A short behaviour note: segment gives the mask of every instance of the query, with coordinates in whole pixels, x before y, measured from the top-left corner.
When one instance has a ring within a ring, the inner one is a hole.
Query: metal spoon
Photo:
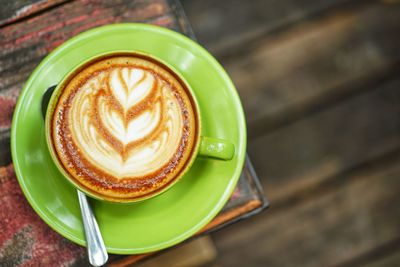
[[[78,190],[78,195],[80,206],[81,213],[83,221],[85,236],[86,236],[88,257],[89,257],[89,262],[94,266],[101,266],[105,264],[108,260],[108,256],[96,219],[85,194]]]
[[[85,194],[78,190],[77,189],[81,213],[84,229],[87,245],[87,249],[89,261],[91,265],[96,266],[101,266],[105,264],[108,259],[108,255],[105,247],[104,242],[95,217],[87,198]],[[56,86],[52,86],[47,89],[42,98],[42,114],[44,118],[45,116],[49,100]]]

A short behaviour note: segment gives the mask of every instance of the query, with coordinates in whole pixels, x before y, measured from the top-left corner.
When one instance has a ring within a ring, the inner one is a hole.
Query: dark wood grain
[[[249,127],[249,151],[271,202],[271,207],[268,213],[213,235],[219,251],[219,259],[210,266],[363,266],[369,262],[381,266],[397,266],[393,250],[400,238],[398,226],[400,215],[396,204],[399,200],[399,185],[395,177],[399,176],[400,118],[400,82],[398,75],[400,68],[400,6],[398,1],[324,1],[302,2],[257,0],[253,1],[205,1],[182,1],[199,40],[219,58],[237,85],[245,110]],[[388,174],[386,169],[392,169],[394,174]],[[310,5],[315,5],[315,12],[310,9]],[[289,9],[280,8],[289,3]]]
[[[400,261],[400,246],[397,250],[390,254],[378,259],[362,265],[358,265],[360,266],[365,267],[394,267],[399,265]]]
[[[360,241],[352,247],[326,246],[322,241],[316,246],[301,251],[302,244],[307,245],[331,238],[328,231],[312,235],[313,231],[319,227],[310,227],[302,233],[296,226],[298,219],[290,215],[297,204],[305,199],[312,202],[334,182],[346,187],[351,180],[338,178],[342,173],[355,168],[364,168],[381,157],[390,159],[393,151],[399,150],[398,97],[396,90],[399,86],[396,76],[399,69],[398,36],[399,28],[398,4],[387,6],[383,3],[361,2],[354,7],[329,8],[311,18],[306,15],[304,19],[294,20],[299,24],[286,26],[283,17],[281,26],[267,25],[258,22],[257,12],[262,13],[259,3],[267,5],[270,1],[243,2],[244,9],[251,10],[249,17],[256,22],[249,31],[256,33],[260,28],[268,29],[248,36],[236,27],[230,28],[229,12],[226,1],[217,3],[223,7],[217,14],[221,16],[217,23],[204,19],[198,22],[192,19],[195,29],[205,29],[208,23],[214,25],[208,29],[215,35],[209,39],[199,38],[211,51],[215,51],[239,88],[245,107],[250,129],[250,149],[258,152],[250,156],[256,160],[256,169],[262,176],[266,189],[272,200],[272,207],[269,214],[255,220],[254,224],[244,223],[241,229],[224,230],[226,234],[217,235],[217,242],[224,243],[227,249],[220,250],[220,256],[226,260],[216,261],[215,266],[237,266],[244,264],[251,266],[283,266],[287,253],[301,259],[290,257],[286,261],[286,266],[306,266],[314,261],[314,266],[326,266],[329,259],[321,250],[332,253],[331,260],[336,258],[335,252],[345,250],[336,264],[382,248],[379,243],[370,243],[367,250]],[[259,242],[263,227],[276,213],[287,214],[286,220],[275,221],[270,227],[277,237],[270,239],[267,233],[261,238],[264,242]],[[336,226],[344,216],[331,223],[327,218],[327,227],[335,228],[337,240],[346,238],[347,232],[340,234],[340,228],[345,229],[346,225]],[[307,223],[319,222],[319,212],[333,207],[327,205],[316,212],[310,211]],[[350,225],[348,232],[350,236],[369,234],[374,231],[373,227],[360,231]],[[215,16],[207,7],[201,12],[202,4],[197,3],[188,17],[197,13]],[[230,46],[229,42],[223,43],[224,34],[234,31],[239,35],[234,37],[238,42]],[[387,219],[392,225],[398,214],[387,213],[381,217],[381,224]],[[280,241],[279,231],[291,231],[293,239],[289,236]],[[391,93],[378,92],[384,87],[391,87]],[[281,253],[273,253],[274,247],[282,245]],[[247,239],[247,231],[258,232]],[[355,198],[364,192],[360,190],[354,193]],[[249,262],[254,251],[259,254]],[[373,186],[387,181],[375,181]],[[272,4],[269,9],[279,12]],[[337,213],[346,207],[339,206]],[[252,144],[255,136],[260,137]],[[219,40],[213,43],[214,36]],[[229,245],[234,239],[237,243]],[[348,253],[348,257],[343,257],[344,253]],[[396,114],[389,114],[394,109]]]
[[[400,5],[386,5],[376,2],[358,9],[336,12],[305,25],[300,25],[277,36],[261,38],[257,44],[246,48],[244,53],[224,59],[222,63],[227,69],[238,89],[243,102],[248,121],[250,138],[259,136],[272,129],[287,124],[311,113],[327,107],[333,102],[337,102],[361,91],[369,84],[375,82],[400,65],[400,39],[397,35],[400,31]]]
[[[0,75],[2,82],[0,85],[0,91],[17,89],[18,90],[28,74],[44,55],[71,37],[81,32],[91,28],[109,23],[134,21],[137,22],[144,21],[162,24],[166,26],[172,26],[171,17],[166,17],[164,21],[156,20],[168,13],[168,7],[164,1],[160,0],[148,1],[125,1],[121,0],[110,3],[106,1],[88,2],[78,1],[66,4],[61,7],[39,15],[20,24],[16,24],[5,27],[0,30],[0,37],[2,50],[0,53],[0,63],[2,67]]]
[[[273,206],[269,213],[265,213],[243,223],[213,234],[213,238],[219,252],[219,256],[216,262],[216,266],[243,266],[243,258],[248,266],[301,266],[305,267],[322,266],[335,266],[364,254],[369,253],[378,247],[398,239],[400,235],[400,210],[398,206],[400,199],[400,185],[398,178],[400,174],[400,153],[396,153],[396,157],[386,158],[359,170],[350,172],[341,176],[326,189],[315,191],[313,195],[284,208],[274,210]]]
[[[342,0],[324,1],[302,0],[298,1],[294,0],[252,0],[250,5],[247,1],[235,0],[225,1],[203,0],[183,0],[182,2],[189,19],[192,23],[194,30],[199,41],[220,58],[225,55],[229,54],[233,54],[239,49],[245,46],[259,37],[269,34],[294,23],[298,23],[315,15],[321,15],[326,11],[348,5],[357,1]]]
[[[27,16],[29,16],[41,11],[44,11],[49,8],[58,5],[67,1],[68,0],[17,0],[9,1],[5,0],[1,2],[0,15],[0,26],[14,22]]]
[[[377,85],[372,85],[372,90],[368,90],[363,94],[348,99],[330,108],[298,121],[254,140],[250,141],[249,148],[249,154],[254,161],[254,165],[265,186],[268,195],[274,203],[282,201],[309,188],[317,187],[330,179],[335,179],[335,175],[368,161],[394,151],[400,147],[400,79],[395,77]]]
[[[371,250],[365,252],[357,257],[349,259],[349,260],[339,264],[338,264],[333,267],[352,267],[375,266],[398,266],[394,264],[394,260],[398,258],[398,253],[400,250],[400,236],[396,236],[390,241],[379,245]]]

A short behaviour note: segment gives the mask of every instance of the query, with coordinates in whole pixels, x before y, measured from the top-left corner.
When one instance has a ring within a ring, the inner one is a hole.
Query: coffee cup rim
[[[45,136],[47,146],[52,160],[65,179],[77,189],[89,196],[97,200],[122,204],[127,204],[140,202],[157,196],[167,191],[183,177],[193,164],[198,154],[200,146],[201,129],[202,127],[200,110],[198,101],[194,92],[191,86],[179,71],[168,63],[158,57],[146,52],[139,50],[110,50],[90,57],[77,64],[67,72],[56,86],[50,98],[45,115]],[[125,198],[117,198],[106,196],[84,187],[72,178],[70,174],[65,169],[59,159],[54,147],[52,138],[51,137],[51,120],[52,116],[62,92],[62,90],[65,86],[75,75],[79,71],[95,61],[101,60],[109,57],[120,56],[129,56],[138,56],[151,60],[165,68],[177,79],[179,83],[183,84],[185,89],[194,108],[195,119],[196,123],[196,133],[194,145],[190,155],[185,164],[178,174],[173,178],[171,182],[160,189],[141,197]]]

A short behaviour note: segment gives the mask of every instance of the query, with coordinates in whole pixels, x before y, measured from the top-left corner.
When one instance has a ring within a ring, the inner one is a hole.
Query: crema
[[[125,56],[111,56],[86,65],[65,83],[53,114],[52,123],[52,139],[54,148],[64,168],[75,181],[87,189],[112,199],[139,198],[157,192],[172,182],[182,169],[191,155],[197,136],[196,110],[187,89],[177,76],[164,66],[145,57]]]

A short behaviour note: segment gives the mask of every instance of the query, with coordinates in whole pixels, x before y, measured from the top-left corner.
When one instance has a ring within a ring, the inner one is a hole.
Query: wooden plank
[[[2,2],[2,7],[0,10],[0,27],[6,24],[12,23],[25,17],[30,16],[36,13],[47,9],[51,7],[67,1],[68,0],[51,0],[53,1],[45,0],[16,0],[12,1],[6,1]]]
[[[22,22],[11,24],[0,28],[0,69],[0,109],[1,113],[0,120],[0,144],[8,143],[9,131],[13,109],[22,86],[32,71],[46,54],[65,41],[81,32],[94,27],[110,23],[121,22],[147,22],[173,28],[177,25],[165,0],[155,0],[149,1],[139,0],[133,1],[129,0],[107,1],[103,0],[94,2],[82,1],[75,1],[53,8],[47,12],[41,13],[34,17],[28,18]],[[7,165],[10,161],[9,145],[0,152],[0,165]]]
[[[358,9],[353,9],[347,12],[334,12],[329,16],[323,17],[307,24],[301,24],[288,31],[272,37],[266,37],[252,46],[243,44],[244,49],[243,53],[221,60],[231,76],[239,91],[248,121],[250,138],[256,137],[276,127],[286,124],[327,106],[333,102],[337,102],[349,96],[364,90],[367,84],[378,81],[389,72],[395,69],[399,70],[400,60],[400,39],[397,35],[400,31],[400,5],[385,5],[379,2],[375,2]]]
[[[398,266],[400,263],[400,248],[397,248],[397,249],[395,252],[385,256],[385,257],[377,259],[378,260],[373,260],[370,262],[359,266],[368,267],[385,267]]]
[[[375,248],[400,238],[400,210],[398,206],[400,199],[400,152],[394,158],[385,158],[365,168],[350,172],[337,178],[336,182],[322,190],[315,190],[310,197],[303,199],[284,207],[274,207],[273,203],[268,213],[261,214],[254,218],[212,234],[219,256],[215,262],[216,266],[243,266],[243,259],[246,259],[246,266],[301,266],[305,267],[322,266],[335,266],[369,252]]]
[[[203,237],[173,248],[141,263],[136,266],[141,267],[162,267],[166,266],[183,267],[192,267],[201,266],[208,263],[217,257],[217,253],[210,237]],[[122,261],[118,263],[111,263],[107,265],[110,267],[118,267],[131,266],[132,263]]]
[[[22,23],[7,26],[0,30],[0,44],[3,49],[0,53],[0,63],[2,67],[0,77],[2,81],[0,85],[0,90],[11,90],[16,87],[19,88],[22,82],[44,55],[71,37],[81,32],[94,27],[110,23],[136,21],[136,22],[153,21],[161,16],[165,16],[168,11],[168,7],[164,0],[142,1],[144,0],[135,1],[121,0],[111,3],[104,1],[92,2],[80,1],[72,2],[30,19]],[[171,27],[171,21],[160,21],[166,25]]]
[[[369,251],[365,251],[362,255],[339,264],[334,267],[354,267],[375,266],[397,266],[389,263],[394,263],[397,258],[398,260],[398,255],[397,255],[400,251],[400,235],[390,241],[376,247]]]
[[[337,7],[341,7],[358,1],[341,0],[327,1],[299,0],[254,0],[250,1],[234,0],[224,0],[220,1],[208,0],[183,0],[182,3],[195,32],[200,42],[204,45],[213,53],[217,55],[221,58],[223,55],[235,53],[236,50],[246,45],[259,37],[277,30],[291,24],[300,22],[316,14],[320,15],[324,12]]]
[[[286,201],[298,194],[302,194],[311,188],[316,188],[333,179],[342,172],[396,150],[400,148],[400,79],[396,77],[379,85],[363,94],[348,99],[334,106],[256,139],[250,141],[248,149],[256,170],[264,185],[267,193],[272,203]]]
[[[169,4],[169,6],[176,19],[176,24],[180,25],[179,26],[179,31],[192,39],[196,41],[197,39],[189,22],[185,12],[180,1],[178,0],[167,0]]]

